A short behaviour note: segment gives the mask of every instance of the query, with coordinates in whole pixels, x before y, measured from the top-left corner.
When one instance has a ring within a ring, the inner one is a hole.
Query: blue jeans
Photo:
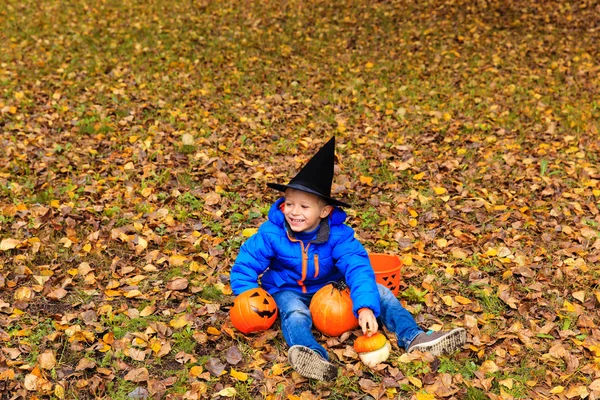
[[[298,345],[303,345],[319,353],[324,359],[328,360],[328,354],[324,347],[319,344],[312,333],[312,320],[309,308],[310,302],[313,295],[294,291],[280,291],[273,295],[278,307],[280,316],[283,336],[289,346]],[[387,287],[377,283],[379,292],[381,313],[377,319],[379,324],[383,325],[390,331],[395,333],[399,345],[406,348],[418,334],[424,332],[418,326],[410,313],[402,307],[401,303]]]

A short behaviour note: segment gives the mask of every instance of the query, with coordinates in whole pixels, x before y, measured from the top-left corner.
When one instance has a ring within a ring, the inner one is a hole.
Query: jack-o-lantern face
[[[243,333],[249,333],[269,329],[273,324],[277,317],[277,307],[275,301],[271,295],[262,288],[251,289],[241,294],[235,298],[234,303],[230,311],[230,318],[234,326]]]
[[[398,281],[397,274],[393,274],[390,276],[383,276],[382,278],[384,286],[385,286],[391,290],[392,292],[396,293],[398,289],[398,286],[396,285],[397,279]]]

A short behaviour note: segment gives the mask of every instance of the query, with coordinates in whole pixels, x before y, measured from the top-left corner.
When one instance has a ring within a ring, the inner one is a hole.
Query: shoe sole
[[[323,381],[330,381],[336,379],[338,374],[338,369],[333,365],[325,360],[317,353],[307,347],[297,345],[291,347],[288,352],[288,360],[291,366],[302,376]]]
[[[409,353],[415,350],[419,350],[423,352],[430,352],[432,355],[437,356],[444,354],[449,354],[461,348],[466,341],[466,331],[462,328],[455,328],[447,333],[446,335],[442,336],[435,340],[416,345],[410,348]]]

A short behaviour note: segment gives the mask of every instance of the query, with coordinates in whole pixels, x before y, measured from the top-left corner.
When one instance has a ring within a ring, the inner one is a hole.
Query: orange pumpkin
[[[348,331],[358,327],[358,321],[352,312],[353,306],[349,289],[344,282],[336,282],[338,283],[328,284],[315,293],[312,299],[309,307],[312,317],[313,323],[316,329],[325,334],[331,336],[338,336]]]
[[[369,337],[365,335],[358,337],[354,342],[354,348],[357,353],[371,352],[372,351],[378,350],[386,345],[387,339],[381,332],[378,332],[373,335]]]
[[[246,334],[269,329],[276,320],[278,311],[274,298],[262,288],[255,288],[243,292],[234,299],[234,303],[230,310],[230,319],[235,328]]]
[[[354,348],[358,354],[362,362],[367,366],[372,368],[387,360],[390,354],[391,346],[386,337],[382,333],[378,332],[370,337],[365,336],[361,336],[356,339],[354,343]]]

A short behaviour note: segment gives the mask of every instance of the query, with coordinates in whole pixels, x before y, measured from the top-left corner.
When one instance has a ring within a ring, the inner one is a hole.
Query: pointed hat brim
[[[293,189],[302,191],[317,195],[323,198],[331,205],[345,207],[351,207],[351,205],[349,204],[333,198],[329,196],[325,196],[317,191],[301,184],[295,183],[290,182],[288,185],[273,183],[267,183],[267,186],[271,188],[279,191],[284,192],[288,189]]]

